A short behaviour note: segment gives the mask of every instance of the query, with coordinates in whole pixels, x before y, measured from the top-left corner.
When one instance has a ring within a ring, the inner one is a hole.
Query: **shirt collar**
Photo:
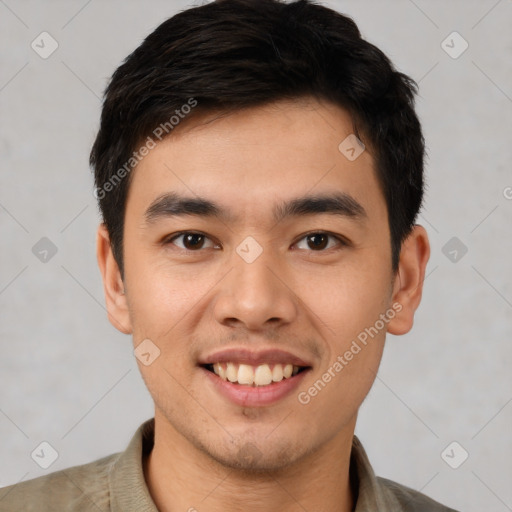
[[[354,435],[353,440],[350,463],[350,476],[357,490],[356,505],[354,512],[365,512],[377,510],[380,512],[398,512],[404,509],[395,498],[385,487],[381,485],[373,470],[366,453],[358,437]]]
[[[113,465],[109,474],[109,488],[111,499],[111,512],[158,512],[147,487],[143,470],[143,460],[150,452],[154,443],[154,417],[142,424],[137,430],[125,451],[121,453]]]

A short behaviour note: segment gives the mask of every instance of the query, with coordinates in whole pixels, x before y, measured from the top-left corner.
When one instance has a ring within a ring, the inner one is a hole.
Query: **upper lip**
[[[310,363],[287,351],[276,349],[257,350],[258,351],[241,348],[228,348],[217,351],[198,360],[200,365],[205,365],[219,363],[233,362],[257,366],[264,363],[285,364],[293,364],[294,366],[307,367],[311,366]]]

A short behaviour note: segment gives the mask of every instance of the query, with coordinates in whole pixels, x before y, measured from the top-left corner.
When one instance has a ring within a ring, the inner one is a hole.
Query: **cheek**
[[[315,302],[321,321],[330,328],[323,328],[324,358],[313,379],[309,380],[303,399],[312,401],[309,405],[313,417],[317,414],[323,418],[324,426],[338,428],[340,424],[346,424],[354,416],[373,384],[381,359],[384,346],[387,325],[379,316],[387,311],[382,302],[382,294],[373,289],[373,294],[365,292],[348,294],[343,286],[330,290],[329,299]],[[325,416],[325,410],[329,410],[329,414]]]
[[[189,339],[194,327],[205,314],[208,303],[221,274],[219,269],[201,267],[191,268],[170,263],[161,258],[154,260],[133,257],[126,267],[126,272],[132,323],[134,330],[134,342],[147,338],[154,340],[167,353],[181,350],[179,339]]]
[[[126,263],[126,278],[130,308],[134,330],[134,334],[142,335],[150,338],[159,338],[185,315],[193,303],[197,292],[197,287],[190,283],[180,281],[172,273],[172,269],[163,269],[161,265],[151,263],[147,260],[133,258]]]
[[[373,326],[379,318],[380,314],[385,312],[388,307],[388,300],[391,289],[391,282],[381,264],[377,268],[367,258],[368,265],[352,264],[341,265],[335,269],[328,269],[316,273],[313,279],[304,273],[297,284],[298,294],[303,302],[315,313],[321,327],[323,323],[325,332],[332,342],[332,346],[341,350],[364,329]]]
[[[386,317],[387,312],[391,309],[388,301],[391,285],[387,267],[380,262],[378,257],[367,257],[364,265],[356,264],[343,266],[335,277],[332,273],[329,279],[325,279],[308,289],[309,302],[321,320],[329,329],[324,328],[324,338],[328,349],[328,360],[324,360],[318,374],[319,378],[314,385],[323,391],[311,390],[313,394],[318,393],[317,401],[313,408],[331,407],[332,415],[328,420],[335,424],[346,421],[355,413],[367,394],[374,381],[382,355],[388,321],[392,319],[394,312]]]

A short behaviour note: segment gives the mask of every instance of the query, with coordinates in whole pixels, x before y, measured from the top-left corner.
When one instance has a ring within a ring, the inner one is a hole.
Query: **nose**
[[[232,261],[234,265],[233,270],[227,274],[226,278],[220,282],[214,306],[214,316],[220,324],[230,326],[243,325],[246,329],[254,331],[277,327],[292,322],[297,314],[297,298],[290,285],[280,270],[280,266],[271,261],[271,257],[265,256],[265,251],[255,261],[248,263],[235,254]]]

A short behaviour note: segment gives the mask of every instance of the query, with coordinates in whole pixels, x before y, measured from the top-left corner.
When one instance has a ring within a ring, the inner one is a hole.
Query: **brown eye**
[[[205,235],[201,233],[189,232],[183,232],[176,235],[168,240],[167,244],[173,244],[182,249],[192,251],[196,251],[205,248],[211,248],[215,247],[212,241]]]
[[[336,245],[341,246],[347,245],[342,239],[336,236],[323,232],[314,232],[306,235],[296,244],[299,249],[313,250],[318,252],[335,247]]]
[[[200,248],[204,245],[204,236],[200,234],[194,233],[188,233],[190,234],[185,234],[183,240],[183,245],[184,245],[186,249],[192,250]]]
[[[323,249],[327,246],[328,240],[328,236],[322,233],[316,233],[307,236],[308,246],[312,249]]]

